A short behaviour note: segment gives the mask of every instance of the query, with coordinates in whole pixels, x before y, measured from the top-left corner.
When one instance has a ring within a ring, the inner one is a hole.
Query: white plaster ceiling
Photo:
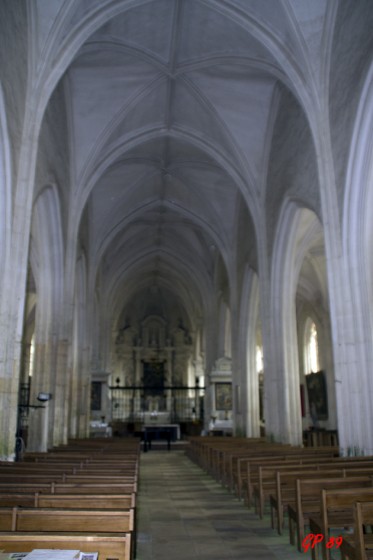
[[[107,290],[111,290],[112,301],[118,302],[118,291],[124,290],[123,303],[135,294],[138,286],[145,292],[156,280],[183,299],[196,315],[202,312],[204,295],[213,287],[215,261],[219,254],[228,269],[232,257],[238,204],[246,200],[256,221],[255,208],[260,206],[266,167],[275,87],[278,80],[288,84],[296,75],[305,81],[321,63],[322,23],[327,4],[325,0],[172,0],[157,0],[148,2],[117,2],[124,8],[89,36],[66,71],[65,79],[70,119],[74,183],[78,219],[85,215],[89,220],[90,256],[94,274],[105,271]],[[71,18],[77,21],[98,7],[112,9],[116,2],[82,2],[75,2]],[[52,2],[40,25],[43,30],[59,3]]]

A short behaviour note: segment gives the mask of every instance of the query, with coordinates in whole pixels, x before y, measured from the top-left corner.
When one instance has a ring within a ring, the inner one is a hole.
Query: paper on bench
[[[79,559],[77,560],[98,560],[98,553],[80,552]]]
[[[12,552],[6,552],[8,553],[1,552],[0,555],[0,560],[20,560],[26,557],[28,553],[26,552],[16,552],[10,553]]]
[[[80,552],[79,550],[54,549],[35,549],[27,555],[24,560],[73,560],[77,558]]]

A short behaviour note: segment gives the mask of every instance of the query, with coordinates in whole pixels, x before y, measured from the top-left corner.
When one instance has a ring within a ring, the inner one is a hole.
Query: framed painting
[[[303,384],[300,384],[300,398],[301,412],[302,418],[306,417],[305,398],[305,388]]]
[[[219,382],[215,384],[215,410],[221,410],[228,411],[232,410],[232,383],[226,382]]]
[[[328,420],[328,406],[327,389],[325,375],[323,371],[318,372],[305,375],[306,379],[309,407],[310,410],[317,420]]]
[[[93,381],[91,384],[91,411],[100,411],[101,409],[101,400],[102,388],[102,384],[101,382]]]

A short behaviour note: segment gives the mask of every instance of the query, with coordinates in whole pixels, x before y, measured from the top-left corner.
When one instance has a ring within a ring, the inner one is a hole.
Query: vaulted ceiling
[[[216,283],[230,278],[233,259],[240,253],[254,269],[257,265],[257,237],[263,225],[263,210],[268,202],[267,174],[280,95],[284,90],[295,107],[308,99],[321,71],[323,60],[320,54],[325,36],[324,24],[329,3],[321,0],[171,0],[141,1],[71,3],[77,13],[65,19],[65,25],[78,22],[84,8],[86,26],[98,9],[107,10],[106,22],[89,32],[62,78],[69,124],[71,177],[74,193],[74,211],[81,237],[89,248],[91,275],[109,297],[109,304],[117,316],[133,298],[149,299],[149,309],[158,298],[176,298],[190,319],[203,315],[208,297]]]

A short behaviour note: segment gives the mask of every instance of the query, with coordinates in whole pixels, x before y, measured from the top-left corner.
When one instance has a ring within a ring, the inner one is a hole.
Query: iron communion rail
[[[130,386],[109,386],[109,396],[111,400],[111,409],[112,421],[141,423],[164,422],[170,423],[203,422],[204,414],[204,401],[205,387],[198,385],[192,386]]]

